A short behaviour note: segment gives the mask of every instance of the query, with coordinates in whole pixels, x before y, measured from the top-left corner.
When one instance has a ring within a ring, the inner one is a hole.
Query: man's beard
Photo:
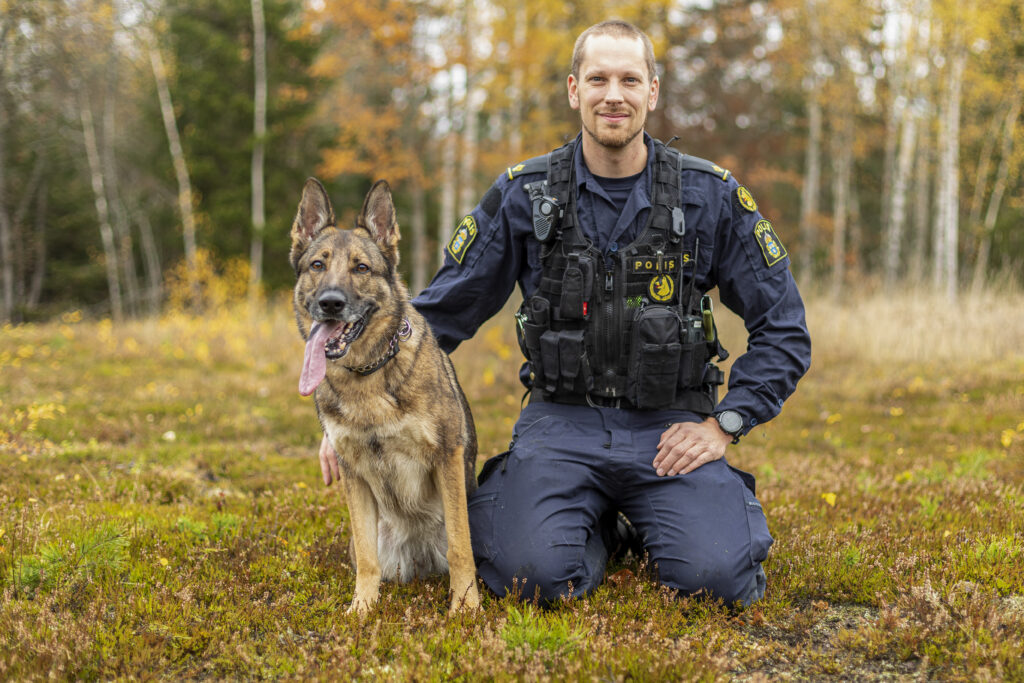
[[[599,134],[589,128],[584,120],[582,126],[586,133],[597,143],[605,147],[617,149],[623,148],[627,146],[639,135],[643,132],[646,121],[646,116],[639,127],[634,130],[624,129],[609,131],[603,134]]]

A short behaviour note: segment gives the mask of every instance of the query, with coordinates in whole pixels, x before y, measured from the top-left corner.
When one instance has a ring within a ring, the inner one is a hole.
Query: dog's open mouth
[[[334,326],[334,330],[324,343],[324,348],[326,359],[335,360],[344,356],[348,351],[349,345],[359,337],[365,328],[365,320],[361,318],[354,322],[340,324],[328,323],[322,323],[322,325],[330,325]]]
[[[300,394],[307,396],[313,393],[326,376],[326,360],[336,360],[346,355],[351,344],[362,334],[366,324],[365,317],[352,322],[330,321],[315,323],[312,327],[306,344],[304,360],[299,385]]]

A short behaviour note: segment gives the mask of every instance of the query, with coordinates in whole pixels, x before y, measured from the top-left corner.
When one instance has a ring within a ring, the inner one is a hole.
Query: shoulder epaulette
[[[724,181],[728,180],[731,172],[722,168],[716,164],[707,160],[689,155],[683,153],[681,161],[681,170],[694,170],[709,173],[717,176]]]
[[[532,158],[507,169],[507,177],[511,180],[520,175],[535,173],[547,173],[548,163],[548,156],[547,154]]]

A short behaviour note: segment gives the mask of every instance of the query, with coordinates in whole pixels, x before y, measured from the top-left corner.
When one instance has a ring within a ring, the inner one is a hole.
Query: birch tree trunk
[[[15,210],[12,221],[12,248],[14,268],[14,296],[15,308],[19,306],[27,308],[29,280],[32,273],[33,264],[29,254],[30,249],[35,253],[35,247],[42,236],[32,231],[24,230],[33,199],[37,196],[39,188],[43,186],[44,173],[47,165],[45,157],[40,154],[35,159],[32,172],[28,182],[21,192],[21,198]],[[26,237],[27,232],[32,237]]]
[[[525,97],[524,87],[525,81],[525,69],[521,60],[514,60],[512,65],[511,86],[511,94],[509,144],[512,159],[518,160],[523,155],[523,116]],[[524,53],[526,47],[528,24],[526,4],[522,2],[516,6],[513,42],[514,50],[513,54],[519,55]]]
[[[936,275],[936,284],[951,302],[957,295],[959,206],[958,199],[959,177],[959,133],[962,79],[966,61],[966,49],[958,39],[954,44],[950,61],[946,98],[943,109],[943,134],[941,139],[939,173],[940,177],[939,210],[940,221],[937,226],[936,237],[938,241],[935,255]]]
[[[886,235],[884,266],[884,280],[887,285],[892,285],[897,280],[901,259],[903,235],[906,216],[907,195],[913,162],[916,139],[917,116],[910,106],[904,107],[901,124],[902,132],[900,138],[894,182],[891,192],[892,205]]]
[[[988,207],[976,249],[971,288],[973,294],[979,293],[985,281],[990,254],[992,237],[1007,184],[1015,137],[1015,130],[1022,106],[1022,94],[1018,89],[1014,94],[1005,122],[1001,143],[999,168],[989,201]]]
[[[251,172],[251,183],[252,187],[251,208],[253,228],[250,262],[250,301],[254,301],[258,293],[262,277],[262,269],[265,223],[265,200],[264,167],[267,108],[266,33],[263,6],[263,0],[251,0],[254,32],[253,46],[254,82],[254,141]]]
[[[836,165],[833,177],[833,223],[834,227],[832,249],[833,264],[832,281],[832,296],[837,299],[841,295],[846,276],[846,262],[847,220],[849,209],[848,202],[850,182],[853,159],[852,153],[853,141],[853,120],[847,108],[841,114],[840,130],[836,136],[835,153]]]
[[[109,294],[113,320],[118,323],[123,320],[124,314],[118,271],[118,255],[110,221],[100,157],[90,105],[86,97],[79,96],[79,108],[95,205],[98,217],[102,244],[104,252]]]
[[[156,82],[160,105],[178,186],[178,205],[182,220],[186,263],[190,278],[195,278],[197,267],[197,253],[196,232],[191,184],[178,132],[164,65],[158,49],[154,46],[150,51],[150,58]],[[195,288],[196,283],[193,282],[191,287]]]
[[[138,222],[142,249],[148,286],[145,298],[150,315],[155,315],[159,314],[162,295],[162,275],[158,251],[157,250],[152,227],[146,212],[143,210],[138,212]]]
[[[48,188],[44,179],[36,195],[36,206],[34,220],[34,248],[32,272],[25,304],[26,309],[30,311],[37,308],[40,300],[45,279],[47,250],[46,245],[46,231],[48,206],[47,197]]]
[[[107,92],[104,98],[104,105],[102,146],[102,169],[108,205],[112,209],[113,225],[117,247],[119,268],[125,288],[126,308],[129,315],[136,315],[139,302],[138,278],[134,257],[134,251],[129,223],[120,196],[114,143],[117,138],[115,111],[116,92],[111,92],[116,81],[115,67],[111,66]]]
[[[0,303],[0,321],[12,321],[14,306],[14,262],[12,250],[12,228],[6,190],[6,135],[7,117],[5,103],[5,88],[0,87],[0,272],[2,272],[2,303]],[[8,27],[5,23],[1,37],[5,37]],[[0,77],[3,76],[3,62],[0,62]],[[0,40],[0,46],[4,41]]]
[[[820,27],[815,0],[805,0],[809,26],[811,64],[810,85],[807,95],[808,127],[808,135],[804,166],[805,172],[801,195],[801,205],[799,231],[801,236],[800,271],[799,275],[803,285],[809,284],[813,280],[812,268],[815,245],[815,222],[817,218],[821,169],[820,164],[823,117],[820,99],[821,91],[821,80],[817,72],[818,65],[823,58],[820,34]]]
[[[801,238],[801,251],[800,258],[801,270],[800,277],[803,285],[809,284],[813,278],[812,272],[813,256],[815,245],[815,222],[818,212],[819,191],[821,171],[820,167],[822,128],[822,108],[818,98],[818,91],[816,87],[808,96],[809,131],[805,159],[805,174],[801,196],[800,232]]]
[[[927,246],[929,242],[929,229],[930,165],[931,151],[930,136],[924,133],[918,136],[920,140],[917,148],[915,177],[914,206],[914,217],[910,239],[908,267],[910,281],[916,284],[922,284],[924,276]]]
[[[426,228],[426,199],[422,181],[417,177],[413,177],[410,183],[410,188],[412,203],[411,225],[412,235],[412,276],[411,280],[412,290],[411,295],[418,294],[427,284],[429,275],[428,271],[430,254],[427,249]]]
[[[473,50],[473,40],[475,36],[475,4],[467,0],[465,4],[464,47],[464,55],[466,78],[465,98],[463,109],[465,118],[462,133],[461,156],[459,163],[458,210],[461,215],[469,214],[477,200],[474,179],[477,152],[478,116],[480,102],[485,94],[477,88],[474,75]]]
[[[974,180],[974,187],[970,204],[967,225],[968,234],[975,239],[969,246],[975,248],[980,245],[982,235],[981,214],[984,201],[984,194],[988,186],[990,174],[990,168],[996,145],[1000,137],[1000,131],[1004,122],[1003,112],[1006,107],[1001,107],[993,118],[990,128],[984,136],[977,170]],[[966,253],[967,258],[971,258],[977,251]]]

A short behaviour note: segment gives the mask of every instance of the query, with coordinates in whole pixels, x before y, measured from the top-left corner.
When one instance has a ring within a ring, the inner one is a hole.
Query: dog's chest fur
[[[324,426],[346,472],[365,481],[373,492],[382,515],[421,518],[422,523],[439,522],[443,517],[442,504],[431,473],[433,468],[431,455],[438,447],[435,431],[424,420],[395,411],[392,420],[372,425],[360,425],[324,416]]]

